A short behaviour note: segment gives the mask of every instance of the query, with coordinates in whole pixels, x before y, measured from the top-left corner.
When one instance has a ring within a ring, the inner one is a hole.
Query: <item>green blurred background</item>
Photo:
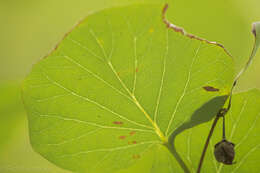
[[[121,6],[136,3],[146,3],[144,2],[163,3],[168,2],[170,6],[168,13],[167,13],[169,20],[178,25],[184,27],[187,31],[212,41],[216,41],[223,44],[231,53],[234,57],[237,72],[245,63],[253,45],[253,37],[251,33],[251,24],[255,21],[260,21],[260,0],[220,0],[216,1],[204,0],[199,0],[193,1],[189,0],[43,0],[0,0],[0,173],[36,173],[47,172],[56,173],[67,172],[50,163],[32,150],[29,141],[26,116],[22,103],[20,86],[23,79],[30,71],[32,65],[47,54],[78,21],[89,14],[102,9],[117,6]],[[251,88],[260,88],[260,82],[259,78],[260,70],[260,54],[259,51],[249,70],[242,77],[238,84],[236,92],[247,90]]]

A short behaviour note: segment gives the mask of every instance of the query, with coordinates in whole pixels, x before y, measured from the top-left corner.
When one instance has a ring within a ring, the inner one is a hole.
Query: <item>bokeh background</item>
[[[180,26],[184,27],[187,31],[212,41],[216,41],[223,44],[230,52],[233,56],[236,64],[236,69],[238,72],[248,58],[253,45],[254,40],[251,31],[251,24],[255,21],[260,21],[260,0],[220,0],[216,1],[202,0],[190,1],[192,0],[0,0],[0,173],[44,173],[48,172],[55,173],[66,173],[67,171],[61,169],[50,163],[32,150],[29,141],[28,130],[25,110],[22,103],[20,86],[24,78],[30,71],[32,65],[47,54],[78,21],[89,14],[102,9],[117,6],[122,6],[130,4],[151,2],[155,3],[159,2],[161,3],[168,2],[170,6],[169,10],[167,14],[170,21]],[[253,63],[245,74],[241,78],[236,89],[236,92],[247,90],[251,88],[260,88],[260,52],[258,52]]]

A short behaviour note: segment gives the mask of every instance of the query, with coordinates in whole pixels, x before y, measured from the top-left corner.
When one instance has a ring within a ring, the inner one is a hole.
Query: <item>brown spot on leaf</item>
[[[122,140],[126,138],[126,136],[119,136],[119,139],[123,139]]]
[[[122,125],[124,123],[119,121],[114,121],[113,124],[120,125]]]
[[[137,141],[128,141],[129,146],[131,144],[137,144]]]
[[[140,157],[140,155],[138,154],[134,154],[133,157],[133,159],[139,159]]]
[[[140,69],[136,68],[136,72],[140,71],[138,70]]]
[[[131,131],[130,134],[130,136],[133,136],[136,132],[135,131]]]
[[[212,92],[216,92],[220,90],[217,88],[215,88],[211,86],[204,86],[203,89],[205,89],[207,91]]]

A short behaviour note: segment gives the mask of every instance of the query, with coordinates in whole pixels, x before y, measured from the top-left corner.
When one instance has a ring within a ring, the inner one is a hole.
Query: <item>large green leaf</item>
[[[233,61],[222,46],[193,36],[181,29],[171,24],[165,25],[162,20],[162,7],[154,6],[143,6],[139,5],[105,10],[88,17],[70,33],[65,38],[52,53],[35,65],[24,83],[23,92],[24,100],[28,114],[31,143],[34,149],[47,159],[63,168],[78,172],[113,172],[133,166],[153,172],[172,172],[171,170],[189,169],[182,160],[175,149],[168,140],[173,133],[188,122],[192,122],[189,128],[210,120],[224,103],[233,80]]]

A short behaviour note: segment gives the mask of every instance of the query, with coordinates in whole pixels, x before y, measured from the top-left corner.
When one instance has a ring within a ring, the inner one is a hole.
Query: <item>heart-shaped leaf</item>
[[[142,164],[142,168],[156,172],[170,173],[174,170],[188,169],[179,157],[175,149],[170,147],[170,139],[179,128],[190,122],[189,128],[210,120],[224,103],[233,81],[233,60],[221,45],[201,39],[168,22],[164,17],[165,9],[162,14],[161,7],[152,5],[148,6],[137,5],[127,7],[108,9],[89,16],[71,31],[57,47],[54,51],[35,65],[24,83],[23,92],[24,100],[28,114],[31,143],[34,149],[47,159],[61,167],[77,172],[114,172]],[[143,165],[148,164],[148,168]]]

